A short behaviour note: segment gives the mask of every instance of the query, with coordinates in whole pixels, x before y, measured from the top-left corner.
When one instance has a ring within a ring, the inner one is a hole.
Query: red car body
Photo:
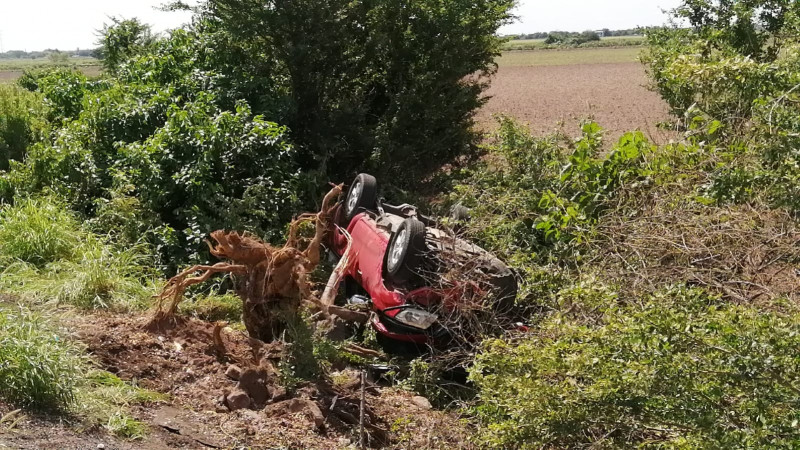
[[[392,231],[407,218],[398,214],[398,209],[413,208],[407,205],[392,208],[396,213],[374,212],[365,211],[354,216],[345,227],[352,243],[348,243],[348,237],[337,228],[333,230],[330,248],[340,258],[347,250],[347,246],[351,245],[348,265],[345,271],[346,282],[357,284],[370,298],[374,313],[371,320],[371,326],[381,335],[392,340],[420,344],[433,344],[446,338],[449,332],[437,323],[425,330],[411,326],[396,319],[399,313],[412,314],[438,304],[446,309],[459,301],[466,288],[479,289],[475,283],[466,282],[442,289],[437,289],[427,286],[409,288],[409,285],[393,285],[389,278],[385,276],[386,253],[391,241]],[[434,227],[428,227],[427,233],[432,241],[439,239],[452,243],[456,238],[451,234]],[[475,254],[487,256],[503,266],[513,278],[513,273],[498,260],[478,247],[460,240],[458,241],[474,250]],[[344,208],[340,207],[336,214],[336,222],[344,226]],[[516,285],[514,281],[514,296],[516,292]]]
[[[422,344],[429,342],[433,336],[400,324],[392,319],[405,308],[410,306],[409,301],[425,305],[442,297],[439,293],[428,287],[424,287],[408,292],[389,286],[383,275],[386,253],[391,235],[389,230],[379,227],[377,221],[365,212],[357,215],[349,224],[346,229],[352,241],[351,253],[353,257],[344,274],[364,289],[371,299],[375,313],[371,323],[377,332],[391,339]],[[337,228],[333,235],[332,249],[340,258],[348,247],[348,238]]]

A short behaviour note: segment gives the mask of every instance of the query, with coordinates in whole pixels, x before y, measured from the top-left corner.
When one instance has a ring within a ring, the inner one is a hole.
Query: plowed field
[[[668,107],[658,95],[645,87],[648,81],[642,64],[634,62],[596,63],[587,64],[577,63],[549,65],[536,65],[535,60],[529,65],[503,65],[501,59],[501,66],[487,93],[491,98],[479,114],[478,119],[483,129],[493,129],[496,123],[491,116],[500,113],[507,114],[529,124],[534,133],[545,134],[554,130],[562,122],[569,135],[577,134],[580,120],[591,116],[608,131],[608,139],[615,140],[626,131],[641,130],[659,144],[668,141],[673,135],[657,128],[657,123],[669,120]]]

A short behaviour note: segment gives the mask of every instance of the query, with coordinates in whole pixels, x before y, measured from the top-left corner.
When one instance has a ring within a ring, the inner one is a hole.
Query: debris
[[[242,370],[239,366],[232,364],[227,369],[225,373],[227,377],[238,381],[240,378],[242,371]]]
[[[346,321],[351,322],[362,324],[366,324],[369,319],[369,313],[354,310],[333,305],[328,307],[328,312],[333,315],[339,316]]]
[[[232,393],[227,395],[225,399],[225,403],[228,408],[232,411],[234,411],[250,407],[251,403],[251,398],[242,390],[237,390]]]
[[[351,343],[346,346],[345,349],[352,354],[366,358],[373,358],[382,359],[383,355],[379,352],[356,345]]]
[[[427,398],[420,396],[416,396],[412,397],[411,402],[415,405],[423,409],[428,410],[432,409],[432,406],[430,402]]]
[[[288,413],[294,414],[301,413],[314,423],[315,428],[319,428],[323,426],[325,419],[318,405],[311,400],[299,398],[294,398],[286,400],[268,406],[266,410],[267,414],[271,416],[279,416]]]

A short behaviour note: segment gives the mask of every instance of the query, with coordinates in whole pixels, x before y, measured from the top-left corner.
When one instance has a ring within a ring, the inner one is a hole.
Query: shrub
[[[88,81],[85,75],[76,69],[60,68],[50,68],[26,73],[18,81],[19,85],[29,90],[41,93],[44,97],[48,110],[47,119],[57,124],[63,120],[76,118],[83,109],[83,101],[86,94],[93,86]]]
[[[15,406],[37,409],[67,409],[74,401],[76,388],[79,384],[84,361],[74,347],[58,335],[42,318],[23,309],[0,306],[0,397]]]
[[[473,209],[473,228],[478,238],[493,250],[506,257],[519,253],[541,257],[541,262],[574,250],[576,245],[585,242],[591,232],[591,227],[624,187],[653,178],[664,170],[665,158],[639,131],[622,136],[609,155],[600,156],[603,131],[596,123],[588,122],[583,125],[581,138],[572,143],[562,144],[559,137],[533,138],[528,130],[507,118],[503,118],[495,142],[489,149],[491,155],[488,162],[478,164],[455,190],[455,198]]]
[[[405,187],[411,187],[446,161],[452,161],[473,149],[477,136],[471,129],[474,113],[482,104],[481,93],[488,85],[480,75],[493,74],[502,39],[495,34],[498,28],[511,20],[512,0],[460,0],[368,3],[339,0],[321,3],[309,0],[281,3],[267,9],[258,1],[212,0],[205,3],[197,23],[200,33],[214,38],[208,54],[235,92],[239,91],[258,113],[266,107],[280,115],[272,119],[288,127],[298,148],[301,169],[321,172],[326,181],[346,179],[359,171],[371,171]]]
[[[580,315],[557,314],[544,322],[532,335],[515,342],[497,340],[487,343],[470,376],[480,390],[481,403],[474,411],[483,424],[480,443],[494,447],[559,448],[598,445],[615,448],[643,445],[696,448],[791,448],[800,437],[797,425],[800,415],[796,400],[800,382],[800,361],[793,350],[799,344],[800,316],[765,313],[746,306],[725,305],[696,289],[678,288],[643,301],[640,306],[617,306],[614,301],[587,305],[603,317],[597,326],[584,324],[575,319]]]
[[[40,95],[32,93],[11,85],[0,85],[0,170],[8,170],[10,161],[23,161],[28,146],[46,139],[48,132],[48,124],[46,120],[47,109],[44,104]]]
[[[740,202],[758,200],[769,202],[772,206],[786,207],[796,214],[800,211],[800,204],[795,200],[800,189],[797,150],[798,120],[798,97],[800,49],[800,5],[796,2],[772,1],[724,2],[704,1],[685,1],[674,13],[679,18],[688,18],[694,29],[653,29],[648,35],[650,50],[644,59],[655,87],[690,131],[698,117],[705,116],[707,123],[720,125],[711,133],[691,131],[698,143],[705,139],[717,145],[722,160],[707,189],[716,200]]]

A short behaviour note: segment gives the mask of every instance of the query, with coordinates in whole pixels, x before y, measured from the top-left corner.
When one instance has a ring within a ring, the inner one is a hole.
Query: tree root
[[[274,247],[249,234],[219,230],[210,234],[214,244],[207,241],[211,255],[226,261],[213,265],[198,265],[185,270],[168,281],[161,293],[157,297],[157,304],[149,326],[174,317],[188,287],[205,282],[213,276],[221,273],[233,275],[237,292],[243,300],[244,322],[251,336],[266,342],[271,341],[284,326],[281,313],[295,313],[303,301],[310,301],[321,306],[325,310],[335,293],[324,296],[324,302],[315,298],[308,283],[308,275],[320,262],[321,244],[332,229],[331,220],[335,204],[342,192],[343,184],[333,187],[325,197],[319,213],[302,215],[292,222],[286,244],[280,248]],[[298,229],[303,223],[315,222],[315,235],[303,249]],[[346,253],[334,272],[332,283],[337,289],[346,268],[348,258]]]

